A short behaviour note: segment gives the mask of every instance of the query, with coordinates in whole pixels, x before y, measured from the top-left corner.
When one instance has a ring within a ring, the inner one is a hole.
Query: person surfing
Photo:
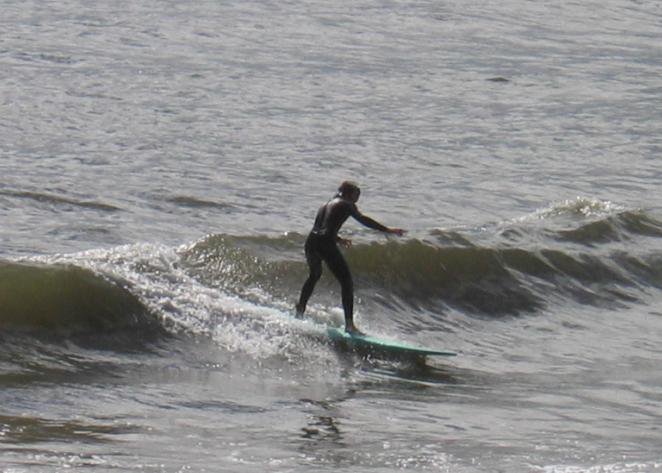
[[[389,234],[401,236],[406,233],[404,229],[387,227],[360,212],[356,205],[361,192],[357,184],[350,181],[344,181],[340,186],[336,195],[318,210],[313,228],[306,239],[305,252],[307,263],[309,267],[309,275],[302,288],[299,301],[296,306],[297,317],[302,317],[306,309],[307,303],[314,289],[322,274],[322,261],[326,264],[340,284],[345,321],[345,331],[351,334],[361,334],[354,324],[353,315],[353,280],[348,266],[338,246],[351,247],[351,241],[338,236],[338,232],[346,220],[351,216],[364,226]]]

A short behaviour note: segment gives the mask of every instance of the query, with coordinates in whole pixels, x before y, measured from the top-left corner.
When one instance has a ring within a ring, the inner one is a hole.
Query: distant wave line
[[[122,209],[116,206],[109,204],[93,201],[78,200],[56,195],[29,191],[0,190],[0,195],[7,197],[31,200],[52,205],[66,205],[83,208],[112,212],[122,211]]]

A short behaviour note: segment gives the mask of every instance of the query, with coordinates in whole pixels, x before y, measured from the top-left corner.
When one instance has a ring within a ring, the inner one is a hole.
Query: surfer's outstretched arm
[[[366,227],[386,233],[390,234],[394,234],[399,236],[403,236],[406,232],[405,230],[398,228],[390,228],[365,215],[361,213],[355,205],[353,205],[351,214],[353,218]]]

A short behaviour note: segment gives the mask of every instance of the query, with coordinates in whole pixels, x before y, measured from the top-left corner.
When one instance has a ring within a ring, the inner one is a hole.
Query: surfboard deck
[[[327,336],[334,342],[348,347],[358,352],[368,354],[379,356],[424,358],[427,356],[456,356],[457,353],[415,346],[397,341],[389,340],[363,334],[349,334],[343,329],[330,326],[327,330]]]

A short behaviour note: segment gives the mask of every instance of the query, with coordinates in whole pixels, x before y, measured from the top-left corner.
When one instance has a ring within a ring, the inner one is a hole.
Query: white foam
[[[523,217],[522,220],[542,220],[559,216],[570,215],[576,215],[590,218],[606,216],[625,210],[623,206],[614,203],[610,201],[605,201],[593,198],[577,196],[575,199],[570,199],[561,201],[544,208],[537,210],[533,214]]]

